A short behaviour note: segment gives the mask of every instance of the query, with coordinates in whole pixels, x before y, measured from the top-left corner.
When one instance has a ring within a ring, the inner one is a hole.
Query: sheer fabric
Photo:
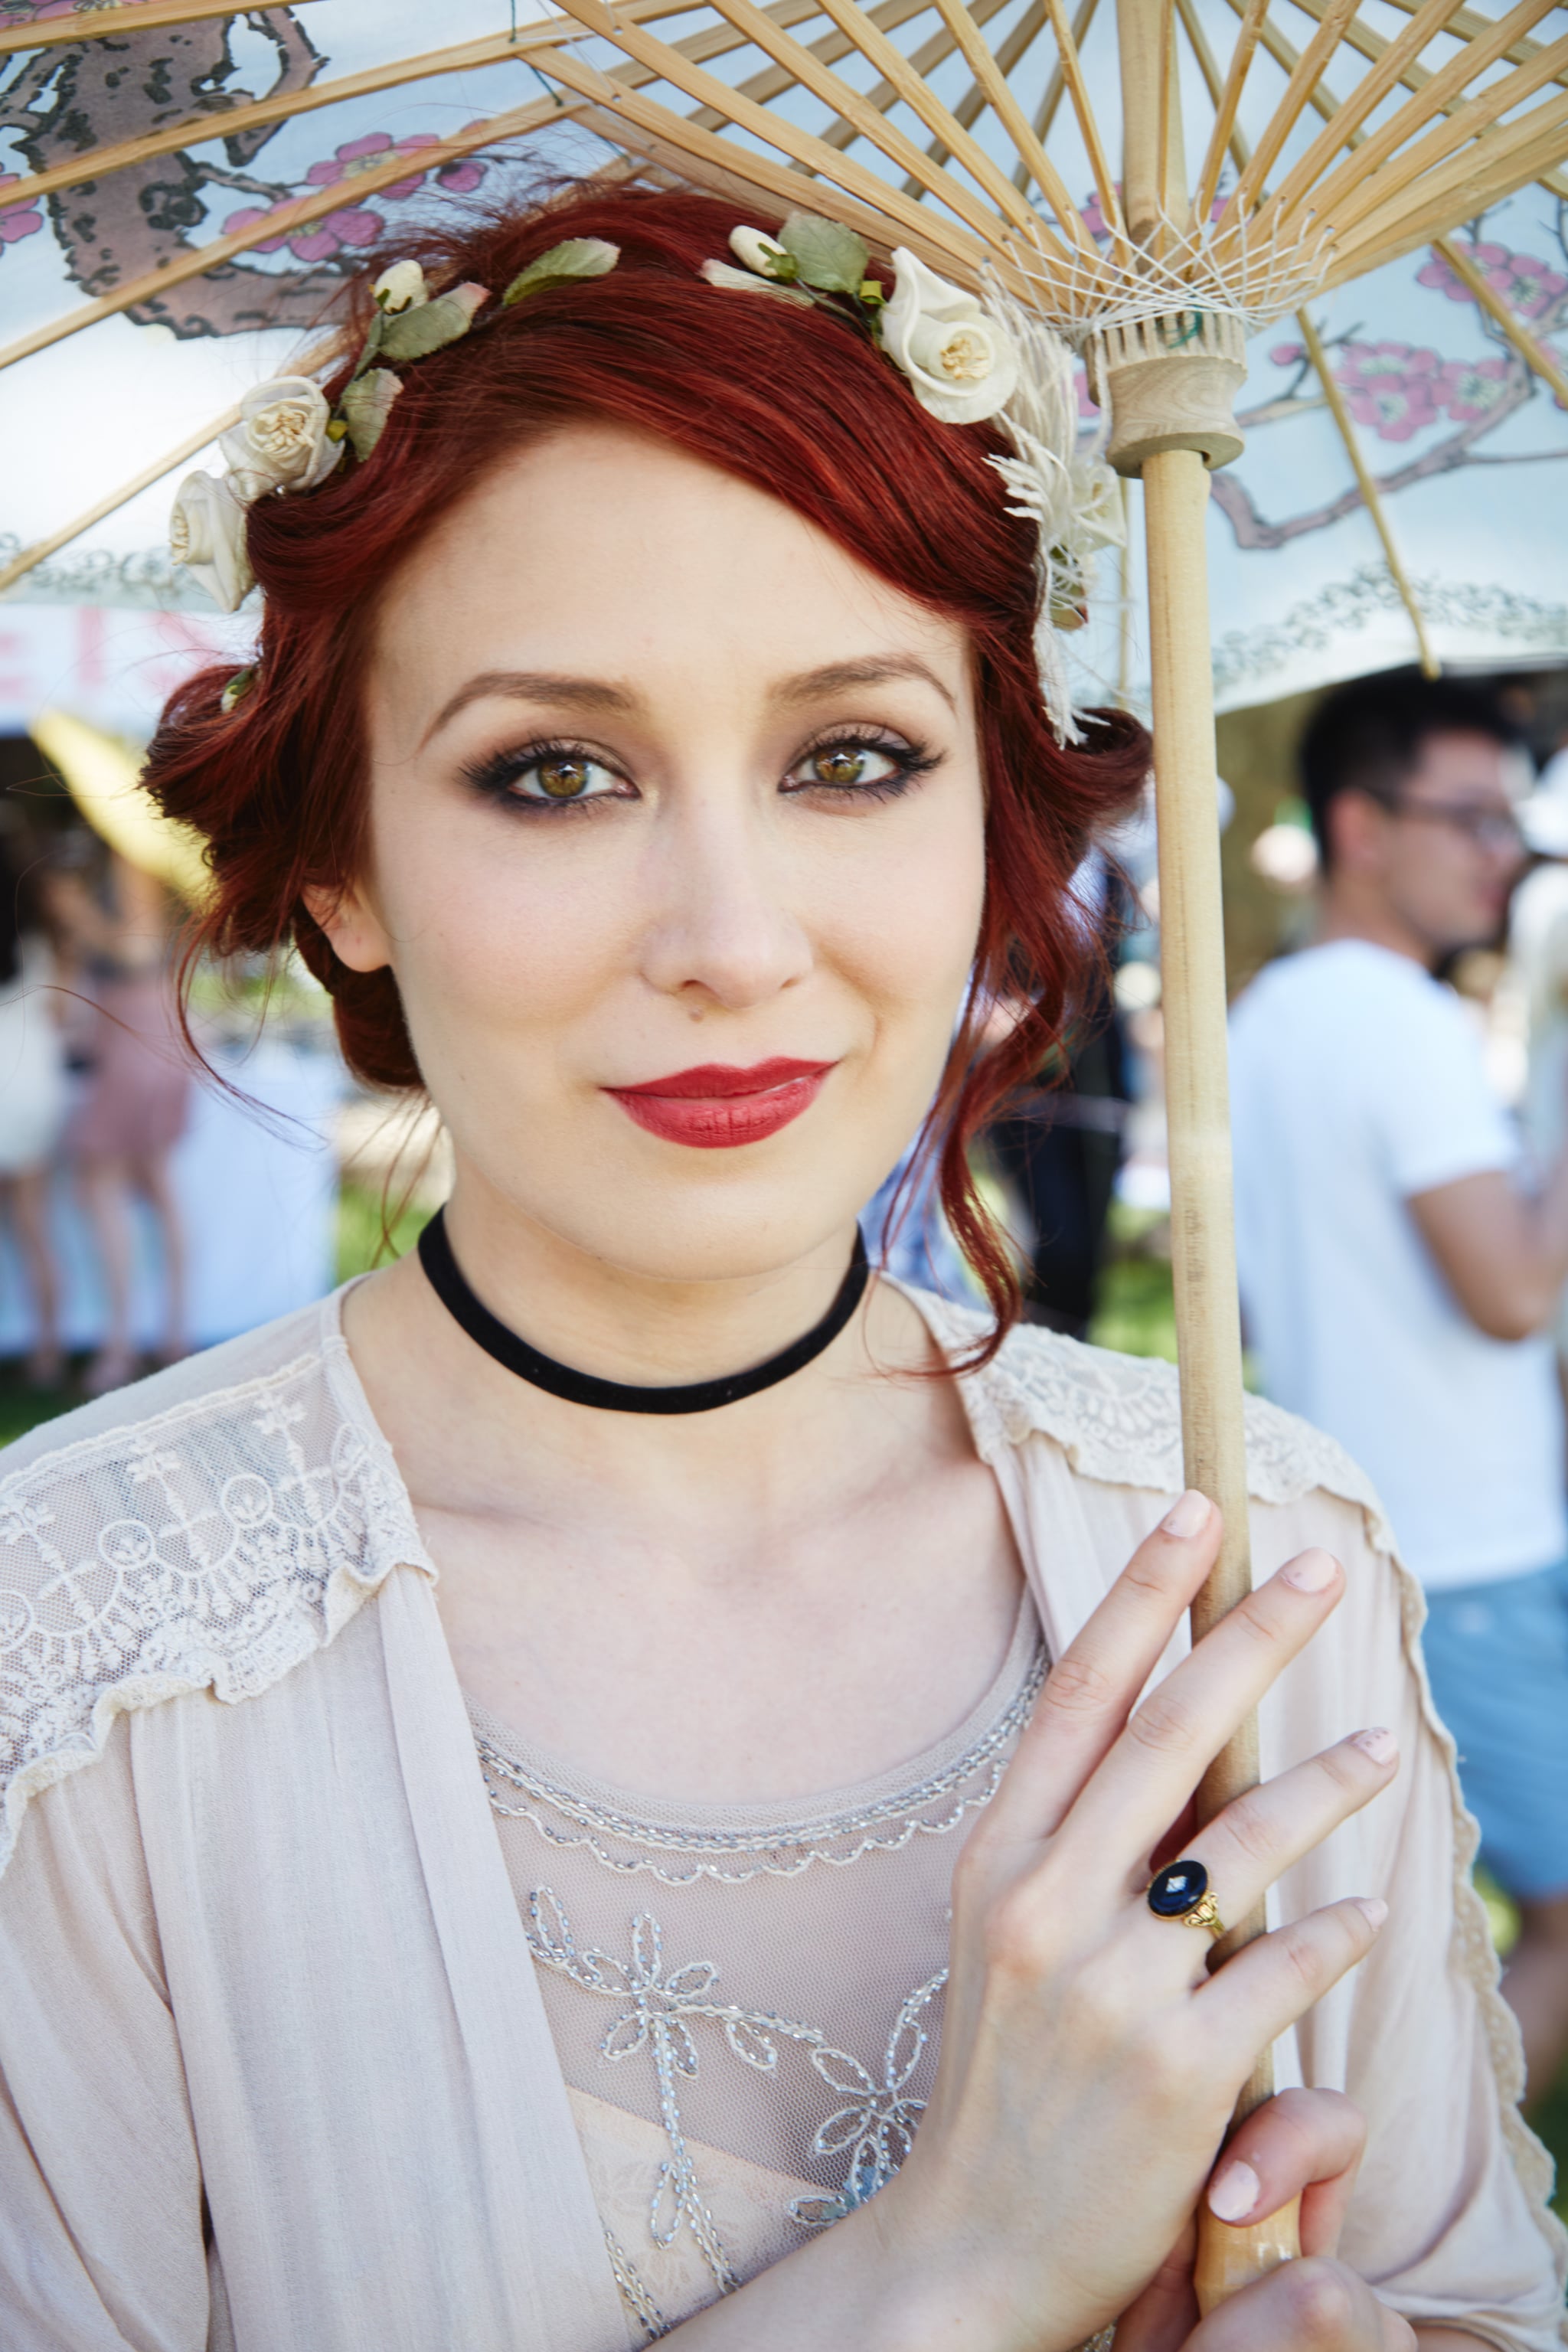
[[[7,2352],[615,2352],[656,2332],[658,2315],[632,2321],[602,2229],[610,2204],[584,2154],[584,2102],[629,2146],[627,2209],[640,2218],[668,2146],[658,2114],[604,2096],[640,2054],[568,2086],[466,1710],[434,1599],[437,1567],[342,1338],[335,1298],[89,1406],[17,1444],[0,1467],[0,2342]],[[1284,1876],[1270,1907],[1284,1919],[1352,1895],[1384,1895],[1391,1914],[1374,1949],[1276,2050],[1281,2078],[1346,2090],[1369,2116],[1370,2140],[1345,2229],[1343,2257],[1412,2321],[1464,2327],[1500,2352],[1552,2352],[1563,2343],[1563,2232],[1547,2210],[1550,2161],[1517,2116],[1520,2048],[1468,1867],[1475,1843],[1420,1667],[1421,1601],[1365,1481],[1331,1441],[1256,1399],[1247,1430],[1253,1558],[1260,1577],[1310,1544],[1333,1550],[1348,1571],[1344,1602],[1261,1709],[1265,1769],[1285,1769],[1360,1725],[1388,1724],[1404,1758],[1395,1784]],[[1047,1649],[1060,1655],[1182,1484],[1175,1374],[1027,1328],[959,1386],[978,1454],[997,1479]],[[700,2176],[742,2263],[793,2196],[838,2193],[825,2166],[734,2154],[704,2113]],[[668,1894],[647,1872],[625,1878],[575,1860],[623,1895],[618,1944],[595,1924],[582,1931],[625,1963],[629,1920]],[[721,1991],[784,2003],[785,1986],[730,1982],[735,1953],[667,1932],[662,1966],[712,1958]],[[804,2017],[869,2073],[878,2053],[831,2011]],[[913,1293],[942,1346],[965,1349],[975,1320]],[[877,1854],[839,1871],[814,1863],[801,1887],[857,1883]],[[722,2200],[731,2193],[762,2216],[754,2242]],[[720,2041],[733,2084],[769,2085]],[[948,1859],[957,1832],[917,1842]]]
[[[934,2072],[946,1972],[952,1867],[967,1825],[994,1795],[1046,1668],[1037,1615],[1026,1596],[1002,1669],[974,1709],[952,1733],[900,1769],[864,1784],[780,1808],[658,1804],[595,1784],[552,1761],[470,1701],[481,1764],[618,2280],[645,2341],[742,2283],[879,2190],[908,2155]]]

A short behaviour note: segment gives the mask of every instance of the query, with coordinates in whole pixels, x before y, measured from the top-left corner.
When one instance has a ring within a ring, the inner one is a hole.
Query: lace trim
[[[1028,1717],[1047,1667],[1043,1645],[1037,1641],[1029,1669],[1006,1711],[950,1765],[910,1786],[862,1807],[749,1829],[662,1825],[599,1803],[529,1767],[483,1731],[476,1731],[476,1743],[493,1811],[502,1818],[525,1820],[545,1842],[563,1849],[588,1849],[606,1869],[629,1876],[643,1872],[669,1887],[688,1886],[704,1877],[730,1886],[747,1884],[762,1874],[793,1879],[817,1863],[843,1869],[872,1852],[900,1852],[918,1835],[944,1835],[990,1801],[1000,1783],[1010,1750]],[[653,1853],[700,1856],[684,1871],[671,1869],[650,1858]],[[609,1837],[647,1852],[626,1856],[612,1853],[603,1841]],[[539,1811],[546,1803],[575,1827],[561,1830]],[[726,1867],[712,1855],[758,1857],[750,1866]],[[939,1818],[921,1818],[924,1810],[951,1796],[954,1801]],[[982,1786],[966,1790],[963,1785],[984,1771]],[[517,1790],[524,1801],[510,1801],[502,1790]],[[881,1823],[896,1824],[879,1835]]]
[[[32,1796],[100,1756],[115,1716],[206,1687],[229,1704],[258,1695],[328,1642],[400,1562],[431,1569],[390,1450],[367,1418],[345,1412],[333,1376],[345,1345],[332,1338],[267,1374],[56,1449],[0,1483],[0,1850],[3,1870]],[[324,1459],[309,1459],[296,1432],[310,1414],[331,1427]],[[222,1459],[208,1461],[197,1439],[215,1420],[225,1424]]]

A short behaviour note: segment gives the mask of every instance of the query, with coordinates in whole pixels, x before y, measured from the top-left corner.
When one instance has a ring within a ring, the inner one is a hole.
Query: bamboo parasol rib
[[[135,5],[79,8],[65,16],[6,27],[0,31],[0,55],[87,41],[234,16],[233,0],[142,0]],[[302,0],[289,0],[289,5],[302,5]]]
[[[21,578],[142,491],[199,454],[238,421],[240,408],[236,404],[160,457],[58,530],[26,548],[0,571],[0,593],[12,586]]]

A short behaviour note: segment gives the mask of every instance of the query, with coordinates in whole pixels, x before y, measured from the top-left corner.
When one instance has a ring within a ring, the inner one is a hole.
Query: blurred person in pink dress
[[[47,933],[29,845],[20,829],[9,828],[0,835],[0,1205],[21,1259],[34,1319],[34,1343],[26,1360],[26,1378],[37,1386],[55,1386],[63,1376],[64,1361],[59,1337],[59,1275],[48,1226],[47,1198],[51,1164],[66,1118],[68,1099],[63,1043],[58,1019],[54,949]]]
[[[133,1244],[131,1205],[140,1196],[157,1225],[163,1262],[163,1313],[153,1356],[163,1365],[189,1352],[185,1332],[184,1238],[170,1174],[170,1157],[187,1123],[191,1081],[182,1053],[169,964],[170,909],[163,885],[115,854],[110,859],[108,890],[100,897],[76,872],[58,872],[50,877],[48,904],[79,962],[82,992],[96,1004],[89,1084],[67,1130],[66,1148],[98,1249],[108,1313],[100,1346],[84,1378],[89,1394],[100,1395],[131,1381],[138,1368],[131,1325]]]

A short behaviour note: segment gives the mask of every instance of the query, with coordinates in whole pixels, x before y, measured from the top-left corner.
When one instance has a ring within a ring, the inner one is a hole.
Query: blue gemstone
[[[1202,1900],[1209,1883],[1205,1867],[1196,1860],[1186,1858],[1168,1865],[1155,1875],[1147,1892],[1148,1906],[1160,1916],[1181,1917],[1192,1913]]]

